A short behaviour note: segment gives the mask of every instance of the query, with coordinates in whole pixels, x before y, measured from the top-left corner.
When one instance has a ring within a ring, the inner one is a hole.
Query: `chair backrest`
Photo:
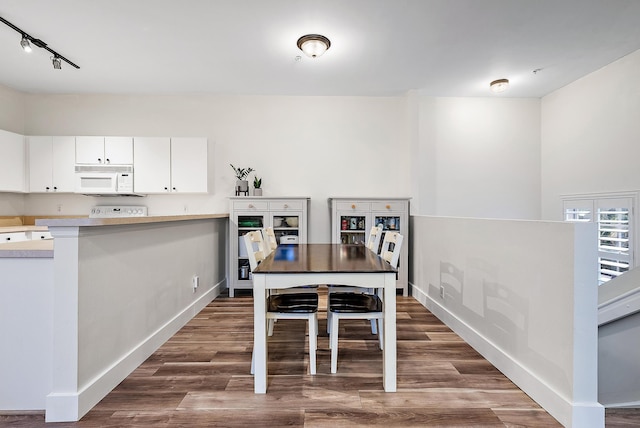
[[[383,229],[382,224],[377,226],[373,226],[370,231],[366,246],[370,250],[376,253],[378,252],[379,247]]]
[[[260,230],[247,232],[244,236],[244,241],[251,270],[255,270],[260,262],[264,260],[266,256],[265,253],[265,248],[263,239],[262,234]]]
[[[278,244],[274,231],[272,227],[262,228],[262,232],[265,246],[265,257],[277,248]]]
[[[380,256],[385,260],[390,263],[392,267],[397,268],[399,260],[400,254],[401,249],[404,237],[400,233],[396,232],[387,231],[385,234],[381,251]],[[393,250],[389,250],[392,243],[394,245]]]

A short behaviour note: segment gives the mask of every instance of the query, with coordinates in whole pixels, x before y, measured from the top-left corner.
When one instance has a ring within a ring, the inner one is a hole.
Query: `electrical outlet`
[[[192,282],[193,292],[195,293],[199,285],[199,278],[197,275],[192,278]]]
[[[61,212],[62,210],[62,204],[58,204],[57,207],[57,212]]]
[[[443,299],[445,298],[445,290],[443,285],[441,285],[440,288],[440,298]]]

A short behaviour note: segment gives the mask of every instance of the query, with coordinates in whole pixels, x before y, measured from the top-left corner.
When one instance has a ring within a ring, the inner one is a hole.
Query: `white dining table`
[[[253,272],[254,314],[254,392],[258,394],[266,393],[268,381],[267,333],[266,304],[268,290],[289,288],[297,286],[329,284],[336,284],[366,288],[383,289],[383,324],[384,328],[383,359],[383,387],[386,392],[396,392],[397,384],[396,315],[396,270],[380,257],[362,245],[330,244],[302,244],[298,245],[281,245],[264,260]]]

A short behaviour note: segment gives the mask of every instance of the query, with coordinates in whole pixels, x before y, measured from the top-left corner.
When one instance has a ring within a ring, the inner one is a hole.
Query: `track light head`
[[[29,40],[26,35],[23,34],[20,44],[22,48],[25,52],[32,52],[32,48],[30,44]]]
[[[54,70],[55,69],[61,69],[61,59],[57,56],[53,56],[54,57],[51,57]]]

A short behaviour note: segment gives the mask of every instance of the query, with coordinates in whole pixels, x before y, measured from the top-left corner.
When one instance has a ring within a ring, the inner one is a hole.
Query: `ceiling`
[[[179,0],[1,0],[0,15],[81,67],[76,69],[63,62],[62,70],[53,70],[49,52],[36,48],[29,55],[20,49],[20,34],[0,23],[0,85],[30,93],[71,94],[107,93],[120,94],[202,94],[391,96],[414,89],[431,96],[470,96],[541,97],[640,48],[640,0]],[[312,59],[303,55],[295,45],[298,38],[311,32],[326,35],[333,44],[323,57]],[[506,77],[512,82],[509,91],[496,95],[488,90],[489,81]]]

